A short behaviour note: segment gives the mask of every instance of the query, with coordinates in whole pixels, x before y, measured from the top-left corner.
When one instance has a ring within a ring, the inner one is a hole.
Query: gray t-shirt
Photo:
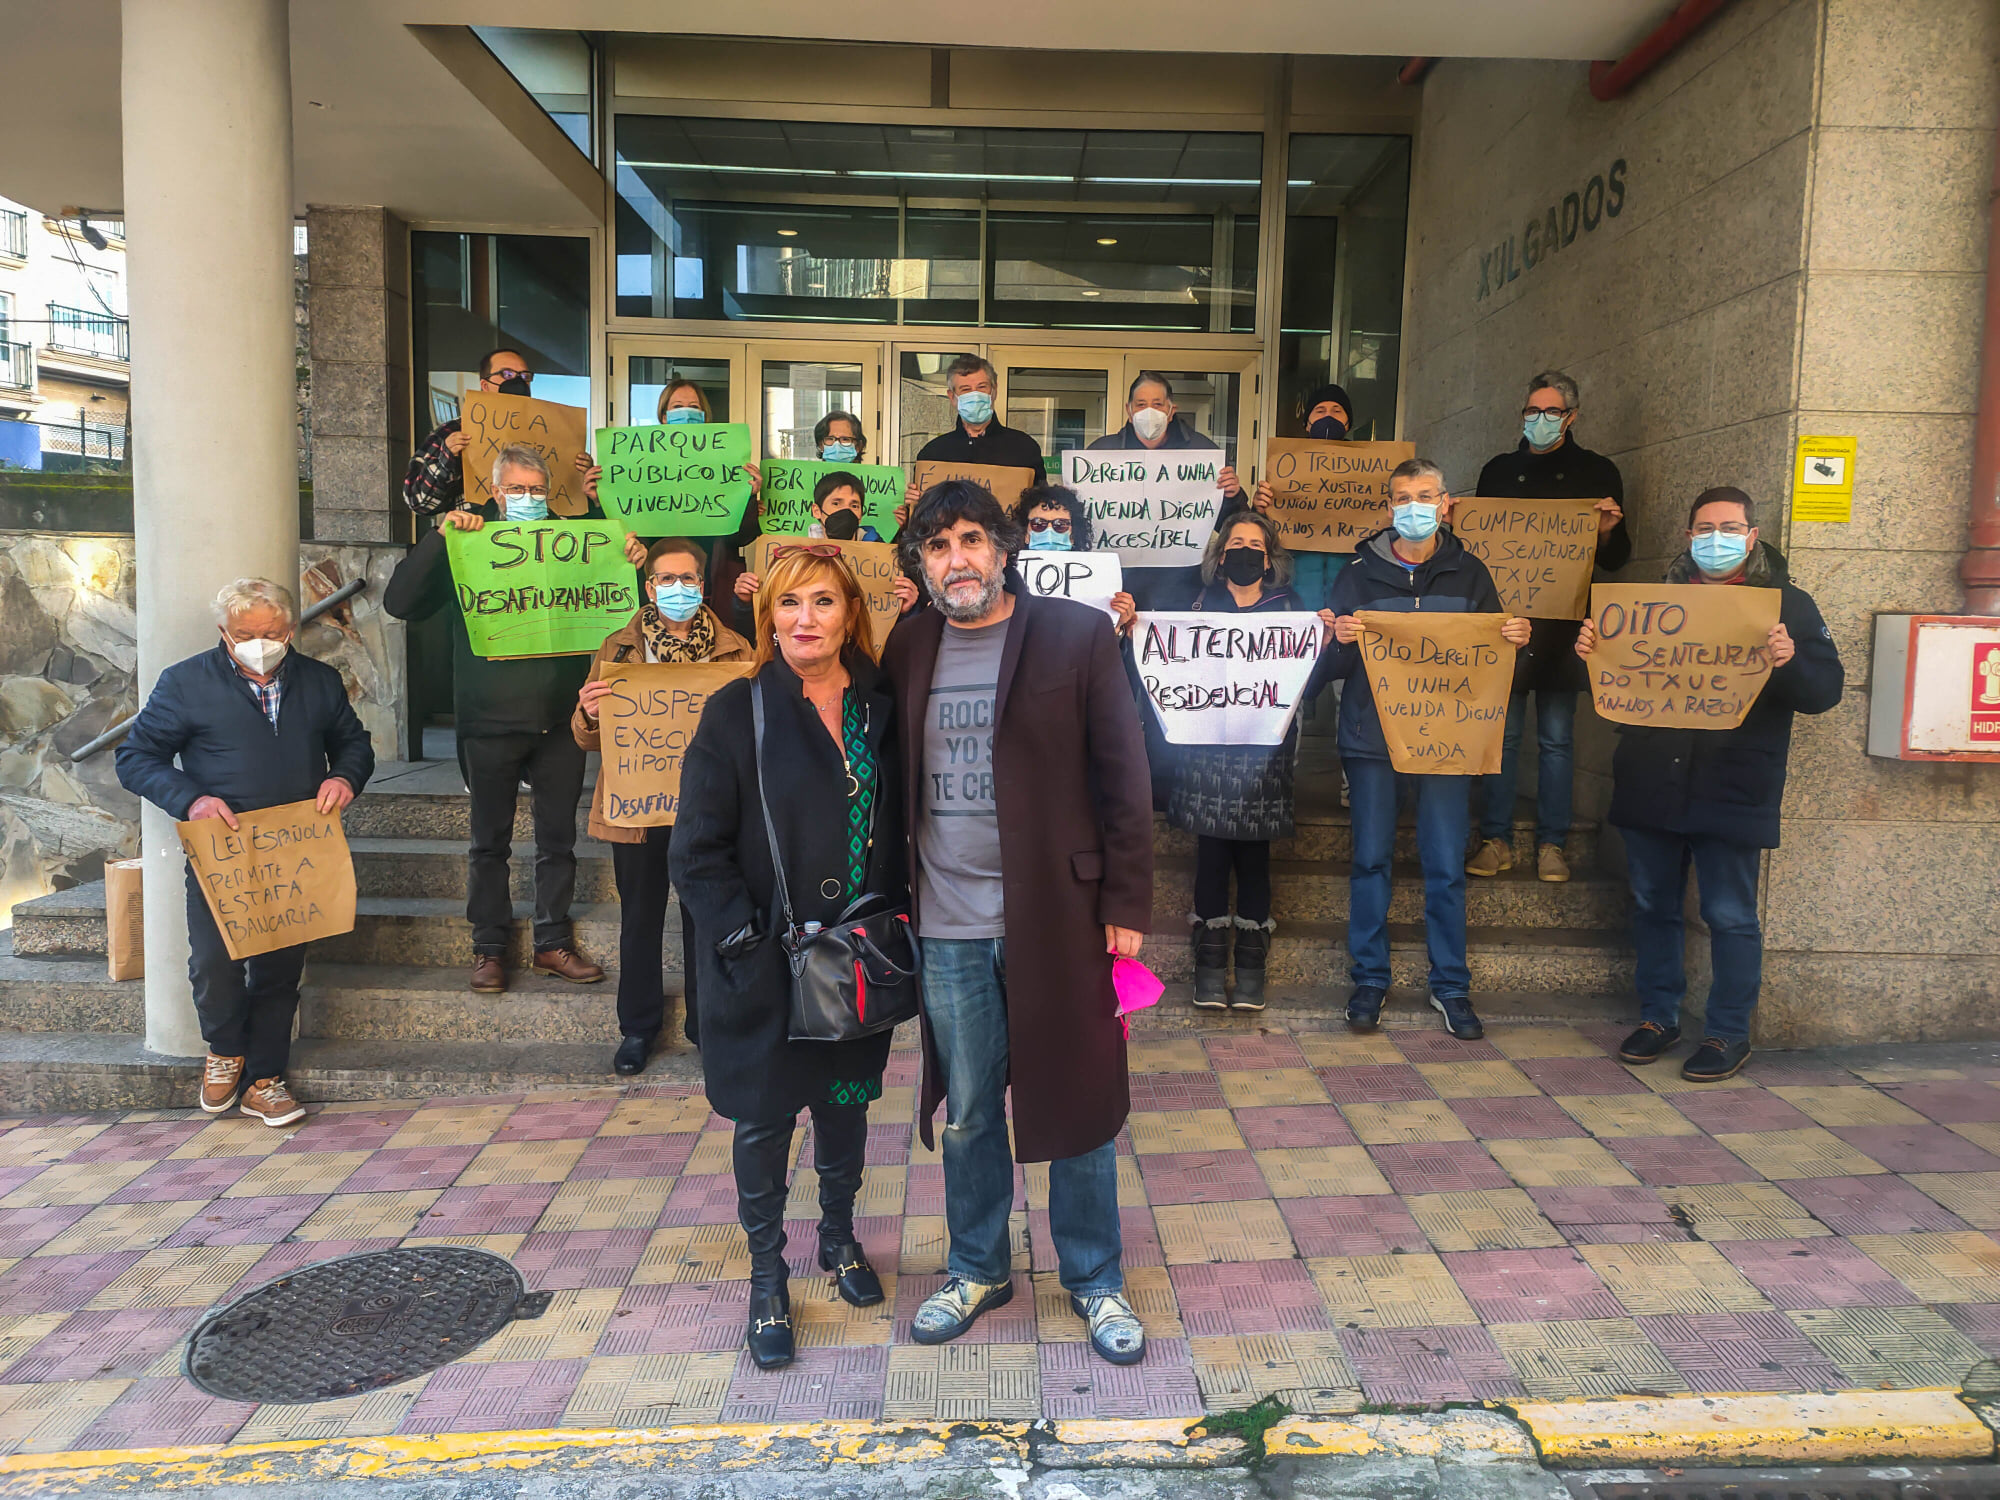
[[[998,675],[1010,620],[977,629],[945,623],[923,725],[923,781],[917,829],[919,937],[975,940],[1002,937],[1005,927],[992,752]]]

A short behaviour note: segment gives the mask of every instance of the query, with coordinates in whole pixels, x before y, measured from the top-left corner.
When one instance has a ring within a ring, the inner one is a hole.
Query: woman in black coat
[[[868,1102],[880,1096],[890,1033],[839,1043],[789,1041],[791,974],[781,942],[785,925],[764,817],[768,805],[797,923],[834,924],[857,895],[876,892],[901,900],[907,890],[893,698],[875,664],[865,599],[836,547],[808,545],[776,548],[756,596],[757,670],[711,697],[683,763],[680,811],[670,855],[671,880],[694,917],[703,1067],[710,1106],[735,1122],[733,1165],[752,1262],[748,1346],[760,1368],[777,1368],[793,1358],[783,1224],[793,1123],[802,1107],[812,1110],[820,1198],[819,1261],[850,1305],[880,1303],[884,1290],[856,1240],[852,1214],[863,1171]],[[765,723],[761,768],[753,731],[752,685],[761,685]]]

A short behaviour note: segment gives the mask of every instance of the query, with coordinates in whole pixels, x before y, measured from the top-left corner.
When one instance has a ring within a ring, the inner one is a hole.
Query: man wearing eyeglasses
[[[1572,814],[1575,715],[1578,696],[1588,682],[1574,651],[1578,621],[1534,618],[1528,643],[1517,654],[1506,723],[1501,771],[1483,777],[1473,796],[1479,843],[1464,867],[1474,877],[1493,877],[1514,866],[1512,838],[1519,754],[1531,692],[1534,698],[1537,749],[1536,872],[1541,881],[1567,882],[1570,872],[1564,851]],[[1619,570],[1630,560],[1631,544],[1622,513],[1623,485],[1619,468],[1607,457],[1582,447],[1571,433],[1581,404],[1577,384],[1569,375],[1552,369],[1532,376],[1521,416],[1523,437],[1515,450],[1495,456],[1482,469],[1475,493],[1483,497],[1596,499],[1598,516],[1596,567],[1609,574]]]
[[[462,455],[469,440],[456,417],[437,427],[419,447],[410,462],[403,485],[404,501],[416,515],[437,515],[457,508],[463,501]],[[490,352],[479,362],[480,388],[495,393],[530,396],[533,374],[520,351],[503,347]]]
[[[477,992],[503,992],[507,982],[503,964],[512,918],[509,867],[518,788],[524,782],[530,787],[536,849],[532,968],[572,982],[597,983],[605,972],[576,949],[570,912],[575,882],[576,824],[585,771],[585,753],[571,733],[570,719],[593,657],[585,655],[491,659],[473,653],[450,570],[444,539],[447,529],[475,531],[494,521],[530,522],[547,519],[551,477],[545,460],[533,449],[509,445],[496,458],[491,480],[497,502],[451,508],[395,569],[384,591],[384,609],[397,619],[420,620],[449,608],[453,634],[455,732],[459,764],[471,800],[466,914],[474,932],[470,987]]]
[[[1640,1025],[1620,1046],[1620,1060],[1634,1066],[1653,1063],[1680,1038],[1680,1012],[1684,994],[1684,902],[1689,867],[1696,871],[1702,920],[1709,927],[1712,975],[1701,1039],[1680,1072],[1690,1082],[1718,1082],[1736,1075],[1749,1059],[1751,1023],[1761,982],[1761,938],[1757,895],[1762,852],[1777,847],[1793,716],[1828,712],[1843,697],[1844,671],[1828,628],[1810,595],[1790,582],[1784,557],[1759,538],[1753,503],[1741,489],[1718,486],[1698,495],[1689,513],[1686,550],[1667,569],[1666,583],[1778,588],[1781,618],[1767,638],[1773,670],[1742,723],[1734,729],[1680,729],[1619,725],[1609,820],[1622,834],[1632,892]],[[1594,627],[1582,622],[1574,652],[1586,660],[1595,648]]]

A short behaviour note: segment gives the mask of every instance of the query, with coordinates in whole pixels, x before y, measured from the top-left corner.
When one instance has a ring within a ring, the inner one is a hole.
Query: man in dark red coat
[[[1099,1355],[1123,1365],[1143,1358],[1143,1331],[1123,1292],[1114,1138],[1129,1113],[1128,1063],[1111,980],[1114,957],[1137,955],[1152,909],[1152,821],[1149,773],[1137,713],[1107,616],[1085,605],[1027,594],[1007,565],[1020,529],[984,487],[950,480],[924,493],[903,535],[904,560],[924,578],[934,609],[909,614],[891,635],[882,659],[900,707],[915,917],[923,958],[925,1067],[920,1122],[927,1147],[939,1098],[948,1102],[942,1149],[950,1242],[947,1283],[917,1311],[912,1336],[925,1345],[950,1341],[1013,1296],[1008,1237],[1014,1160],[1050,1162],[1050,1225],[1062,1282]],[[1014,1146],[1010,1151],[1004,1095],[1012,1083]]]

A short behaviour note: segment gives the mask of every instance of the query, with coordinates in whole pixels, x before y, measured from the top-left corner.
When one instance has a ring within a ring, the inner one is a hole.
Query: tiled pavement
[[[728,1125],[674,1084],[521,1097],[328,1105],[294,1131],[165,1111],[0,1121],[0,1453],[406,1432],[859,1418],[1191,1416],[1277,1392],[1302,1412],[1504,1397],[1953,1385],[2000,1344],[2000,1066],[1841,1068],[1819,1054],[1768,1054],[1726,1087],[1691,1088],[1668,1066],[1628,1071],[1607,1054],[1614,1030],[1517,1025],[1464,1045],[1435,1032],[1170,1034],[1132,1044],[1134,1115],[1118,1146],[1129,1290],[1152,1335],[1146,1362],[1120,1371],[1092,1358],[1061,1291],[1047,1234],[1045,1167],[1019,1172],[1015,1224],[1016,1299],[955,1346],[922,1348],[908,1338],[913,1310],[941,1280],[946,1245],[941,1165],[912,1135],[916,1054],[901,1046],[873,1118],[860,1230],[890,1294],[879,1309],[848,1309],[814,1272],[812,1146],[803,1129],[790,1211],[800,1359],[783,1374],[759,1374],[739,1352],[749,1270],[728,1174]],[[556,1290],[553,1307],[423,1380],[318,1407],[260,1407],[207,1399],[177,1375],[180,1343],[204,1308],[302,1264],[417,1241],[478,1245],[513,1258],[530,1287]]]

